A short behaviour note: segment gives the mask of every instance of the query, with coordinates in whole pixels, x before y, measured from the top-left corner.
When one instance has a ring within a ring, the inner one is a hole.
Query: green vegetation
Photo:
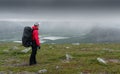
[[[82,74],[86,73],[95,74],[119,74],[120,72],[120,60],[119,62],[120,56],[120,44],[82,44],[78,45],[68,44],[44,44],[40,45],[42,46],[40,50],[38,50],[37,55],[37,59],[38,63],[37,65],[29,66],[29,58],[31,51],[30,51],[27,53],[22,53],[21,51],[25,49],[21,44],[11,43],[0,43],[0,71],[3,71],[7,72],[11,71],[15,73],[21,72],[24,71],[33,72],[37,73],[39,70],[43,69],[47,69],[47,72],[43,74]],[[97,59],[98,57],[103,58],[107,63],[108,64],[99,63]],[[72,56],[73,58],[68,61],[66,59],[66,53]],[[111,60],[113,61],[110,61]],[[116,60],[118,61],[115,61]]]

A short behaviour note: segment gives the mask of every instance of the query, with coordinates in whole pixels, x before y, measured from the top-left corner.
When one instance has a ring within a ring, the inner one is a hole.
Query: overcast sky
[[[120,18],[120,0],[0,0],[0,20],[17,21],[94,21],[111,22],[119,22]]]

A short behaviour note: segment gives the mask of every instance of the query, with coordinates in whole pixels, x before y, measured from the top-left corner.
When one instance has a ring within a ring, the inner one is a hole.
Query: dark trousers
[[[33,42],[32,47],[32,52],[31,53],[29,65],[33,65],[37,63],[36,58],[37,50],[37,46],[35,42]]]

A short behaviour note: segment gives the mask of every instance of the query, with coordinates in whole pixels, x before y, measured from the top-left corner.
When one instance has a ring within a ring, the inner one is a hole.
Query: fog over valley
[[[44,22],[40,22],[40,28],[39,26],[40,30],[39,32],[40,34],[40,38],[45,41],[47,41],[44,43],[91,43],[96,42],[94,43],[99,42],[120,42],[120,28],[119,23],[105,23],[101,22],[103,23],[97,22],[87,22],[71,21],[50,21],[52,22],[48,21],[42,21]],[[33,22],[16,22],[10,21],[12,22],[8,21],[0,21],[0,41],[21,41],[23,30],[24,27],[27,26],[31,26],[35,23]],[[49,37],[53,38],[58,37],[59,37],[59,38],[55,39],[51,39],[50,41],[50,38],[46,39],[44,38]],[[64,39],[63,37],[68,37]],[[61,38],[63,39],[58,39]]]

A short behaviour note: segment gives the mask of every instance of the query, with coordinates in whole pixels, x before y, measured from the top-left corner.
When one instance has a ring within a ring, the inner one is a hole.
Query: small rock
[[[3,50],[4,53],[9,53],[9,50]]]
[[[68,60],[68,61],[73,58],[72,56],[66,53],[66,60]]]
[[[12,65],[16,67],[19,66],[27,66],[29,65],[25,62],[21,63],[19,63]]]
[[[27,48],[23,50],[20,52],[26,53],[30,51],[31,49],[32,48]]]
[[[20,49],[16,46],[14,46],[11,48],[11,50],[15,50]]]
[[[69,49],[71,47],[66,47],[66,49]]]
[[[39,74],[47,72],[47,69],[41,69],[43,70],[39,70],[38,73]]]
[[[101,58],[97,58],[98,62],[105,64],[107,64],[107,62]]]
[[[56,66],[56,69],[59,69],[59,66]]]
[[[70,61],[66,60],[62,60],[63,63],[70,63]]]

